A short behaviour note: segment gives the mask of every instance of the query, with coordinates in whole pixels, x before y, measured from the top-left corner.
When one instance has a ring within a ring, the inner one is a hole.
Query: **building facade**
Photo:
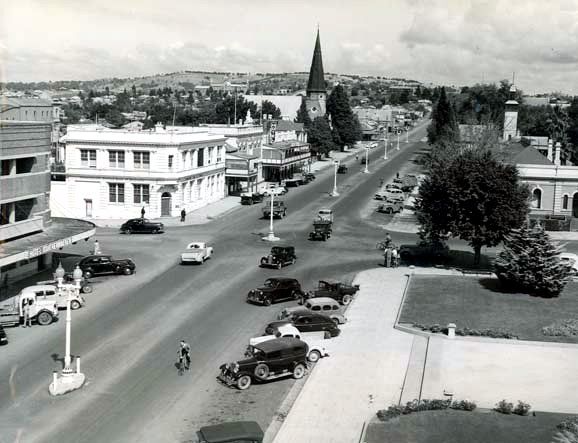
[[[94,219],[126,219],[140,216],[141,209],[145,208],[146,216],[152,218],[177,216],[182,210],[189,212],[225,197],[225,136],[211,134],[204,128],[173,127],[165,130],[161,124],[149,131],[110,130],[94,124],[86,127],[69,126],[67,135],[62,138],[66,152],[66,180],[57,193],[52,196],[52,210],[70,217]]]

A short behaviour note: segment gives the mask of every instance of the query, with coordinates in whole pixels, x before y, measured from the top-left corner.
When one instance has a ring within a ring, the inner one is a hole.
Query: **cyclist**
[[[184,358],[186,362],[185,369],[189,370],[191,361],[190,354],[190,346],[186,341],[182,340],[181,339],[179,346],[178,354],[179,358],[179,365],[182,365],[183,361],[183,357]]]

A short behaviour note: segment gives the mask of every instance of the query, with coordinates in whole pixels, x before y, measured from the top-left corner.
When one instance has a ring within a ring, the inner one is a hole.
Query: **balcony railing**
[[[43,219],[40,217],[34,217],[29,219],[5,225],[0,225],[0,241],[8,240],[8,239],[21,236],[35,232],[42,231],[43,229]]]

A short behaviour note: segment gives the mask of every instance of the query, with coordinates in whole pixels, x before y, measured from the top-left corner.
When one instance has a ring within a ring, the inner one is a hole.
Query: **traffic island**
[[[76,358],[76,370],[69,369],[65,368],[60,375],[57,371],[53,371],[53,379],[49,387],[49,393],[53,396],[62,395],[75,390],[79,389],[84,385],[86,378],[84,374],[80,372],[80,359]]]

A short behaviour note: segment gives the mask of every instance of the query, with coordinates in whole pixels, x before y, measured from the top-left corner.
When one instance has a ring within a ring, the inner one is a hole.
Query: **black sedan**
[[[120,228],[120,232],[124,234],[139,233],[147,233],[158,234],[164,232],[164,227],[163,223],[150,221],[144,218],[138,218],[134,219],[131,219],[122,224]]]
[[[297,328],[301,332],[313,332],[324,331],[327,339],[329,337],[335,337],[339,335],[341,331],[332,319],[325,315],[310,313],[296,313],[283,320],[270,323],[265,330],[265,334],[269,335],[273,335],[279,326],[290,324]]]

